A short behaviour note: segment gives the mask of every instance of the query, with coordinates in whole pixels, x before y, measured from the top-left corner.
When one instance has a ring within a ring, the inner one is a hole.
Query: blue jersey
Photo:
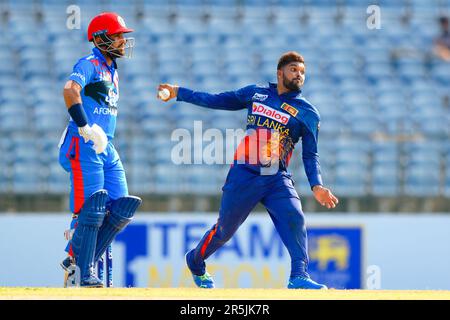
[[[94,48],[91,54],[80,59],[74,67],[69,79],[78,83],[82,88],[81,92],[82,104],[87,116],[89,125],[97,124],[104,130],[109,139],[113,139],[115,130],[117,114],[117,105],[119,97],[119,92],[117,66],[114,60],[111,66],[108,66],[104,57],[98,48]],[[78,132],[78,127],[74,121],[70,118],[69,129],[74,132]]]
[[[264,164],[260,161],[253,163],[248,152],[252,139],[256,140],[259,149],[262,132],[267,137],[267,132],[277,132],[278,148],[279,170],[286,170],[296,143],[302,140],[302,157],[306,173],[311,187],[322,184],[317,146],[320,117],[318,110],[301,96],[301,91],[286,93],[278,96],[277,85],[271,83],[267,86],[251,85],[235,91],[224,92],[219,94],[212,94],[201,92],[195,92],[189,89],[180,87],[178,93],[177,100],[191,103],[208,108],[226,110],[236,110],[247,109],[247,135],[238,147],[235,156],[235,163],[242,164],[253,170],[260,170]],[[266,141],[271,141],[269,137]]]

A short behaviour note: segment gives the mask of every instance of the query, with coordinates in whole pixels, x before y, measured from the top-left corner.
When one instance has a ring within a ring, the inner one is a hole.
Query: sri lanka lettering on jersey
[[[235,159],[252,164],[259,164],[264,166],[268,162],[280,160],[284,168],[288,166],[294,146],[294,144],[289,136],[289,129],[287,126],[291,116],[280,110],[277,110],[261,103],[253,102],[251,110],[247,117],[247,126],[256,126],[256,134],[251,133],[244,139],[238,147],[235,154]],[[251,146],[256,146],[252,151]]]
[[[289,135],[289,128],[288,128],[277,121],[269,119],[264,119],[263,117],[255,115],[248,115],[247,118],[247,125],[261,127],[278,131],[280,134]]]
[[[253,164],[266,165],[265,161],[257,161],[274,152],[279,157],[280,163],[279,170],[286,170],[295,145],[301,141],[303,163],[311,187],[322,183],[317,145],[318,139],[318,127],[320,116],[316,108],[303,97],[300,90],[279,94],[275,83],[270,83],[266,86],[250,85],[234,91],[228,91],[216,94],[212,94],[204,92],[198,92],[182,87],[178,89],[177,101],[184,101],[208,108],[222,110],[238,110],[247,109],[247,133],[236,151],[235,159],[246,161],[237,163],[245,165],[251,169],[256,169]],[[257,151],[252,153],[252,149]]]

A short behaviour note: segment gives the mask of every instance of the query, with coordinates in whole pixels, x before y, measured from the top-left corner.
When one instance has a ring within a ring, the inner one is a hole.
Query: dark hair
[[[277,70],[279,70],[285,66],[293,62],[305,63],[304,60],[303,56],[298,53],[294,51],[290,51],[285,53],[284,53],[279,59],[277,67]]]
[[[439,19],[440,24],[448,24],[449,22],[449,18],[446,16],[441,16]]]

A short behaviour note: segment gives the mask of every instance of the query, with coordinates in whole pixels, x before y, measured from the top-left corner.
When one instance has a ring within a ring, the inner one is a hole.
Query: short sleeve
[[[76,82],[83,88],[88,84],[90,83],[95,71],[95,67],[94,66],[89,60],[83,60],[85,59],[78,61],[78,63],[74,66],[73,71],[68,79]]]

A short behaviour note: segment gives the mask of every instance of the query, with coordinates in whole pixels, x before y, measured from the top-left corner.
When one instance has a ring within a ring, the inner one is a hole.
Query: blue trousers
[[[70,173],[71,188],[70,195],[70,211],[74,213],[71,225],[72,230],[76,225],[77,215],[83,206],[85,199],[88,199],[92,194],[101,189],[107,189],[110,201],[115,200],[121,197],[128,195],[128,188],[124,169],[118,154],[111,141],[109,141],[106,150],[101,154],[96,154],[91,141],[85,143],[83,138],[75,132],[69,130],[62,139],[60,147],[59,161],[64,170]],[[69,244],[65,251],[70,251]]]
[[[290,174],[285,171],[280,171],[274,175],[259,175],[240,165],[234,165],[229,172],[223,190],[221,205],[217,222],[205,234],[194,250],[193,261],[194,268],[193,272],[201,276],[205,271],[205,260],[221,247],[232,237],[239,227],[246,219],[254,207],[260,202],[265,206],[279,234],[291,257],[291,277],[300,276],[307,276],[308,257],[307,252],[307,235],[304,216],[299,197],[296,191]]]

